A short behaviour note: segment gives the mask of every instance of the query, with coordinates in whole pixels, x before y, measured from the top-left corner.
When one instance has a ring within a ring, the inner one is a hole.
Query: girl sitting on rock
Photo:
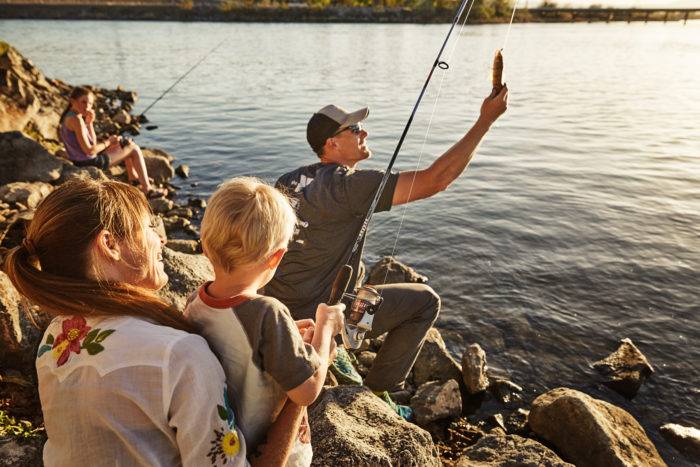
[[[95,98],[93,93],[85,87],[75,87],[70,95],[68,107],[61,117],[59,130],[59,134],[68,154],[68,158],[78,167],[93,166],[105,170],[124,161],[128,178],[131,182],[138,181],[141,190],[150,198],[164,196],[168,191],[153,188],[150,183],[142,151],[133,141],[123,141],[119,135],[112,135],[102,142],[98,142],[94,128],[95,113],[93,107]]]
[[[42,454],[45,466],[92,465],[186,466],[247,465],[246,446],[226,391],[224,371],[202,337],[195,334],[179,312],[154,293],[168,282],[162,258],[163,242],[152,227],[148,203],[135,187],[120,182],[77,179],[61,185],[39,204],[22,245],[11,250],[4,263],[5,270],[16,289],[53,318],[39,345],[36,362],[40,397],[48,439]],[[263,465],[284,465],[297,435],[302,412],[299,406],[288,403],[280,417],[267,433],[267,444],[254,462]]]

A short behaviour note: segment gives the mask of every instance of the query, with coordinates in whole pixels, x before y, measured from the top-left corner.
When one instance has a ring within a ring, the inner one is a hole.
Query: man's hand
[[[480,112],[480,119],[488,123],[489,125],[493,123],[506,111],[507,107],[508,92],[507,85],[504,85],[500,92],[494,97],[488,97],[483,101]]]
[[[341,332],[344,322],[344,315],[345,305],[342,303],[332,306],[322,303],[318,305],[316,313],[316,323],[318,328],[330,327],[332,331],[332,336],[334,336]]]

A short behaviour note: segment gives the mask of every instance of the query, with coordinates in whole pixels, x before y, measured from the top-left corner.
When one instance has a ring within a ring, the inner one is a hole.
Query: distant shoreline
[[[423,24],[452,22],[454,13],[453,9],[430,9],[351,7],[330,6],[323,8],[309,7],[305,4],[291,4],[287,6],[267,7],[240,7],[227,10],[211,5],[199,5],[195,7],[151,2],[115,3],[97,3],[90,1],[67,3],[0,1],[0,19],[112,20],[212,22],[279,22],[320,23],[414,23]],[[569,9],[540,8],[536,9],[518,9],[514,21],[520,23],[528,22],[541,23],[583,22],[682,21],[689,19],[700,19],[700,9]],[[487,18],[469,19],[470,24],[494,24],[510,22],[510,15]]]

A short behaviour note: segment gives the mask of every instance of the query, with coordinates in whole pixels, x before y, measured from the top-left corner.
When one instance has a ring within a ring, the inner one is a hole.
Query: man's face
[[[353,125],[338,132],[333,138],[338,146],[338,152],[344,160],[358,162],[371,157],[371,151],[366,145],[366,139],[368,135],[367,131],[359,125]]]

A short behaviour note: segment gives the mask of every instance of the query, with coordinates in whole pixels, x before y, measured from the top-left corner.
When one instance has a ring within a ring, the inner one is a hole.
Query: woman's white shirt
[[[88,318],[62,316],[54,319],[46,331],[38,350],[37,363],[39,390],[48,438],[43,455],[45,466],[104,465],[183,466],[247,465],[245,444],[227,395],[223,370],[202,337],[132,317]]]

